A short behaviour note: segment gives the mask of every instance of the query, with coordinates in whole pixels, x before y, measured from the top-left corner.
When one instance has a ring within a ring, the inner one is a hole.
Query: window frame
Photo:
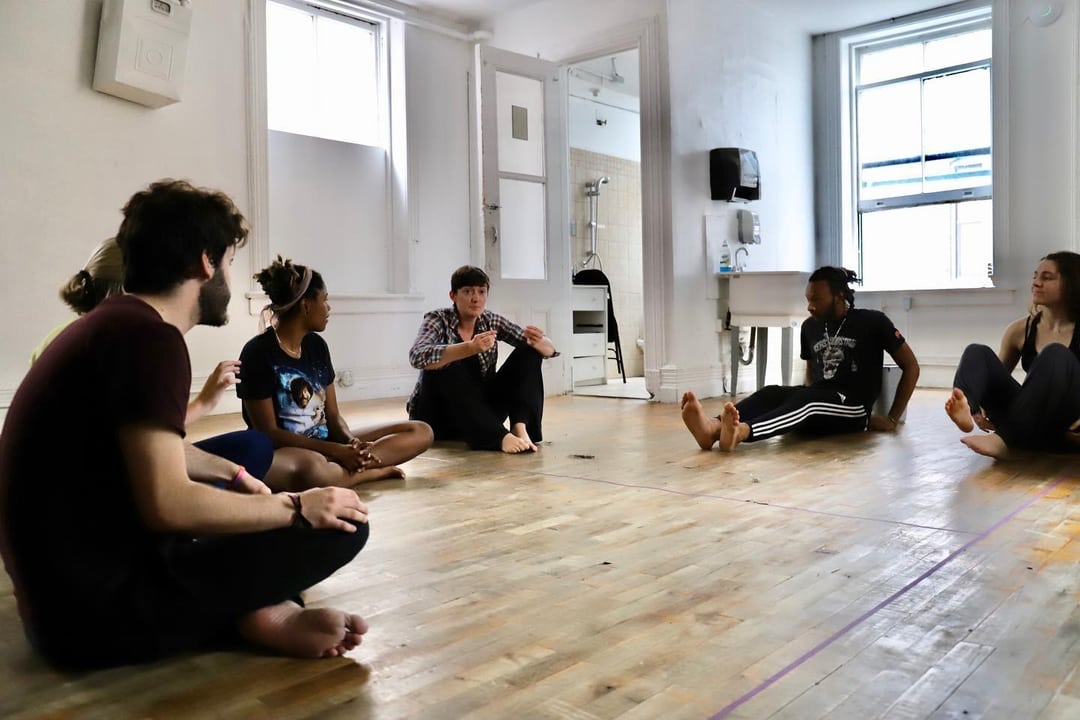
[[[918,80],[922,84],[929,80],[985,68],[989,73],[992,101],[993,75],[993,58],[981,59],[859,85],[857,78],[859,64],[864,54],[912,44],[916,42],[922,43],[984,29],[992,30],[992,19],[988,13],[985,17],[946,23],[935,29],[912,33],[906,32],[883,41],[870,41],[850,44],[850,109],[852,114],[850,146],[854,165],[854,183],[853,194],[856,198],[858,215],[879,210],[959,202],[980,199],[991,199],[993,195],[993,175],[989,184],[973,185],[961,188],[916,193],[886,198],[858,199],[861,181],[859,153],[858,122],[858,96],[861,92]],[[924,147],[920,157],[923,163],[929,161]],[[992,164],[994,154],[991,140],[990,151]]]
[[[991,29],[991,141],[993,170],[992,183],[987,197],[946,198],[947,202],[991,199],[993,217],[991,260],[986,278],[954,277],[949,281],[907,284],[907,290],[892,286],[893,291],[934,290],[963,290],[993,286],[993,262],[1008,252],[1008,117],[1001,112],[1008,104],[1008,65],[994,69],[994,58],[1008,58],[1008,22],[1002,13],[994,13],[991,0],[971,0],[936,9],[813,37],[814,146],[833,150],[815,153],[817,249],[817,260],[820,265],[845,265],[861,272],[862,262],[857,145],[854,91],[854,49],[870,46],[881,49],[950,35],[988,23]],[[892,203],[876,209],[887,210],[911,204],[939,204],[939,197],[932,203]],[[864,291],[886,290],[869,279]],[[943,74],[941,68],[927,72],[931,75]]]

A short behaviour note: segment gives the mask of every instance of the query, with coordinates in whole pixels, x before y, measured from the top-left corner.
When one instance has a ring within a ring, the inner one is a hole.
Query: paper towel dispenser
[[[742,148],[727,147],[710,150],[710,167],[711,199],[716,200],[731,201],[742,200],[746,201],[760,199],[760,181],[757,155],[754,151]]]

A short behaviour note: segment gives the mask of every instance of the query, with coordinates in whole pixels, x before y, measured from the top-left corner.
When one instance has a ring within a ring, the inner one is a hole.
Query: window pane
[[[926,80],[924,84],[924,143],[927,156],[925,192],[987,185],[991,183],[991,102],[990,73],[988,69],[979,69]]]
[[[865,51],[859,54],[859,64],[857,84],[869,84],[893,78],[915,75],[923,71],[923,46],[921,42],[908,44],[877,51]]]
[[[317,48],[319,69],[318,78],[320,115],[323,121],[321,137],[368,145],[379,145],[379,113],[375,34],[369,29],[351,24],[319,17],[316,24]]]
[[[899,83],[860,91],[857,98],[858,157],[860,166],[860,200],[902,196],[920,192],[922,172],[921,155],[922,151],[919,80]]]
[[[496,78],[498,153],[498,168],[500,172],[510,172],[541,176],[545,175],[544,162],[544,126],[543,107],[544,87],[542,81],[497,70]]]
[[[499,240],[501,277],[508,279],[544,279],[546,275],[546,259],[545,184],[538,182],[504,179],[499,179],[500,221],[501,231]]]
[[[312,112],[315,105],[315,87],[311,81],[316,69],[314,30],[314,18],[310,14],[283,5],[267,3],[267,85],[268,125],[269,129],[304,134],[312,121]]]
[[[950,287],[960,280],[969,285],[987,281],[987,266],[992,260],[992,202],[986,200],[959,203],[940,204],[863,213],[860,217],[863,273],[866,284],[875,289],[910,289]]]
[[[359,144],[381,146],[379,77],[377,27],[336,20],[273,2],[267,2],[267,84],[269,129]]]
[[[960,203],[956,205],[957,217],[957,238],[956,245],[957,277],[969,281],[986,281],[988,277],[988,270],[993,261],[993,244],[992,201],[987,200]]]
[[[932,70],[964,64],[989,59],[992,54],[991,31],[989,27],[979,30],[941,38],[925,42],[924,63],[924,70]]]
[[[909,289],[945,287],[952,283],[952,266],[950,249],[954,227],[953,205],[929,205],[925,206],[881,211],[862,214],[862,254],[864,281],[875,289]]]

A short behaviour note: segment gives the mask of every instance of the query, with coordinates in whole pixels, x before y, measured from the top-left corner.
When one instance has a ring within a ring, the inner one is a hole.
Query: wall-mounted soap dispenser
[[[738,237],[739,242],[744,245],[761,243],[760,224],[758,214],[747,209],[740,209],[737,213]]]

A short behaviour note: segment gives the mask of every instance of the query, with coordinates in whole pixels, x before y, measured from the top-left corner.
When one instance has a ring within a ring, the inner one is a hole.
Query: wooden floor
[[[866,434],[811,441],[789,437],[741,447],[735,455],[698,451],[673,405],[573,396],[550,400],[545,418],[548,435],[539,454],[513,457],[440,446],[407,466],[409,478],[359,488],[371,508],[372,539],[354,562],[308,593],[309,602],[346,608],[368,617],[372,628],[362,646],[342,660],[302,661],[225,651],[82,676],[57,675],[33,656],[21,634],[7,577],[0,586],[0,718],[557,718],[562,720],[716,718],[1080,718],[1080,474],[1074,460],[1063,456],[1029,457],[996,464],[968,452],[941,411],[943,392],[918,391],[900,436]],[[348,407],[354,425],[401,416],[398,400]],[[218,417],[195,435],[231,429],[238,419]]]

